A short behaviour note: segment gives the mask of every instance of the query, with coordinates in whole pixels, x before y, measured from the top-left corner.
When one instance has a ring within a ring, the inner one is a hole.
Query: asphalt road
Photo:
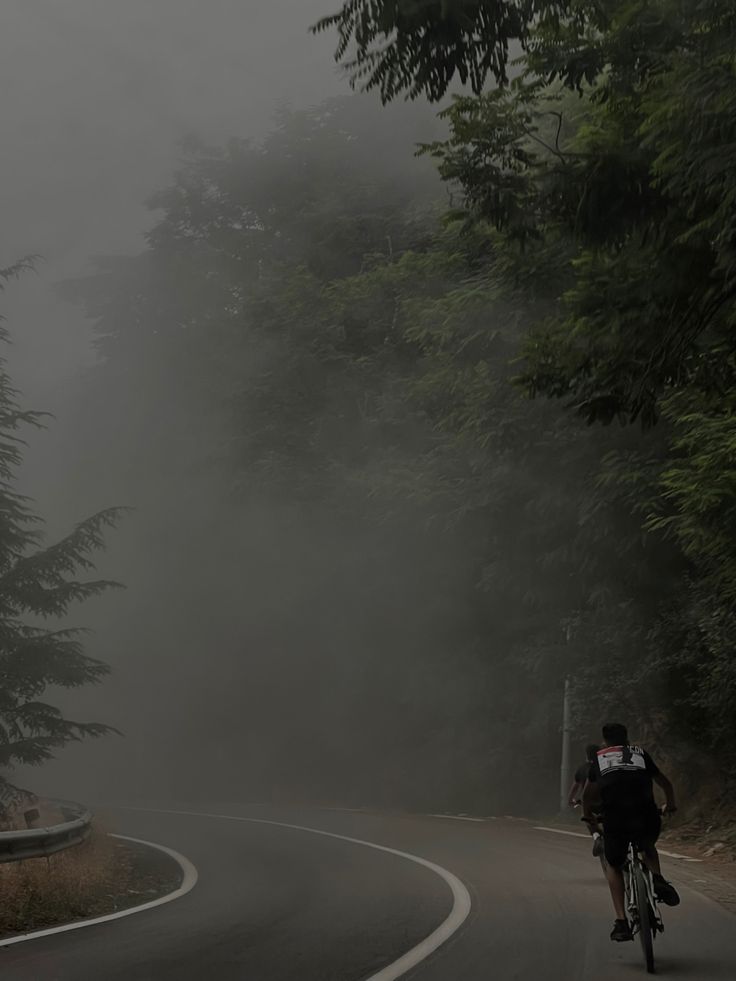
[[[384,981],[396,975],[389,966],[453,916],[450,929],[463,919],[462,897],[438,871],[399,855],[354,842],[259,821],[301,825],[410,853],[454,874],[467,888],[471,911],[446,943],[403,976],[421,981],[617,981],[645,975],[638,944],[613,944],[607,939],[612,917],[604,882],[586,840],[535,830],[530,824],[502,819],[479,823],[432,817],[391,816],[313,809],[210,806],[208,812],[229,817],[117,810],[115,820],[119,832],[170,846],[188,857],[198,870],[200,880],[191,892],[172,903],[115,921],[0,948],[0,977],[5,981],[297,981]],[[682,906],[665,911],[666,932],[656,943],[658,974],[685,981],[715,981],[736,978],[736,918],[693,888],[704,867],[665,859],[665,871],[681,890]]]

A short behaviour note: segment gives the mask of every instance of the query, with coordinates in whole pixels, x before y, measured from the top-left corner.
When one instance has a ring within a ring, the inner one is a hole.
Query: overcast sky
[[[0,19],[0,82],[4,107],[0,148],[1,265],[29,251],[46,257],[37,280],[27,280],[12,289],[4,304],[15,339],[13,370],[28,399],[59,412],[59,391],[88,357],[88,333],[75,312],[61,307],[49,296],[49,285],[57,278],[78,273],[92,254],[125,251],[136,247],[149,219],[142,202],[167,181],[177,161],[177,141],[192,132],[214,141],[263,133],[277,102],[306,106],[349,89],[332,61],[333,37],[309,35],[308,26],[337,5],[334,0],[2,0]]]

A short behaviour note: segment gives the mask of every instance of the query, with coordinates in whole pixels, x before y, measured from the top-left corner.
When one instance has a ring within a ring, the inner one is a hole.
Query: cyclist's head
[[[619,723],[607,723],[602,728],[602,736],[607,745],[612,746],[628,744],[628,735],[626,726]]]
[[[599,747],[597,744],[588,744],[586,747],[586,756],[587,760],[591,762],[595,761]]]

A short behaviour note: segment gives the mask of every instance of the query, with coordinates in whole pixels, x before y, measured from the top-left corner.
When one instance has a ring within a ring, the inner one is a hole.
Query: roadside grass
[[[133,856],[130,850],[99,828],[95,828],[89,838],[81,844],[46,858],[29,859],[0,865],[0,934],[4,935],[44,928],[73,920],[99,915],[130,905],[129,895],[135,872]]]

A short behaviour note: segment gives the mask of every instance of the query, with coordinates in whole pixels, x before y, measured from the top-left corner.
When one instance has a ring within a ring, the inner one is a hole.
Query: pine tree
[[[94,596],[117,584],[107,580],[76,578],[93,570],[92,554],[103,546],[103,531],[117,522],[121,509],[106,509],[84,520],[65,538],[49,546],[42,544],[41,518],[35,513],[32,501],[17,491],[17,473],[24,445],[20,432],[25,428],[42,426],[43,414],[21,410],[7,370],[6,360],[0,357],[0,766],[8,769],[16,765],[37,765],[52,757],[53,751],[76,739],[101,735],[112,730],[105,725],[68,719],[60,709],[44,700],[50,686],[71,689],[99,681],[109,670],[106,664],[85,654],[82,642],[83,630],[47,625],[64,616],[73,603]],[[23,260],[0,271],[0,292],[8,281],[32,266],[32,260]],[[0,322],[0,343],[9,342],[8,331]]]

